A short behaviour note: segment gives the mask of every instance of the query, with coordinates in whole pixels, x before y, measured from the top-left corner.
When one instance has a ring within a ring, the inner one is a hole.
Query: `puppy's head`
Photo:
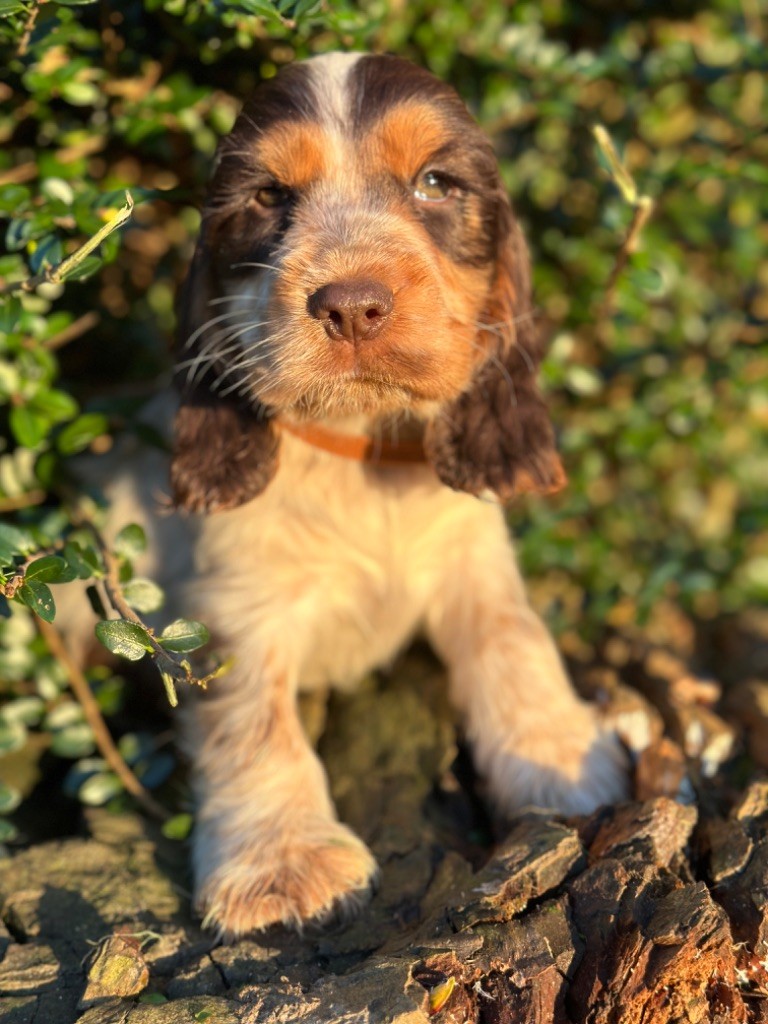
[[[258,88],[220,148],[193,263],[182,295],[177,376],[183,399],[177,419],[172,478],[177,503],[198,512],[233,507],[259,494],[276,470],[279,444],[273,418],[317,419],[362,413],[375,416],[406,410],[426,420],[425,448],[439,476],[450,487],[475,493],[490,488],[505,499],[520,489],[553,490],[562,478],[551,426],[534,379],[540,356],[534,328],[527,252],[500,180],[492,149],[453,90],[424,70],[395,57],[333,54],[290,66]]]

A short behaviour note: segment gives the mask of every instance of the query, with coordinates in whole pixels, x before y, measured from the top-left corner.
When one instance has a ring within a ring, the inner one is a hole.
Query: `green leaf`
[[[178,704],[178,698],[175,686],[175,681],[172,675],[168,672],[161,669],[161,676],[164,686],[167,698],[171,707],[175,708]]]
[[[56,235],[48,235],[38,241],[29,259],[29,266],[33,273],[37,274],[46,267],[51,268],[55,267],[63,259],[63,251],[61,242]]]
[[[18,836],[18,830],[12,823],[4,819],[0,819],[0,843],[4,843],[12,841]]]
[[[25,744],[27,740],[27,730],[23,723],[16,721],[7,721],[3,718],[0,718],[0,757],[22,748]]]
[[[94,576],[102,576],[104,571],[99,558],[98,554],[94,548],[84,546],[75,541],[65,544],[63,554],[68,564],[79,579],[88,579]]]
[[[91,276],[102,267],[103,262],[100,257],[93,255],[89,255],[83,258],[81,262],[64,272],[61,276],[61,281],[74,281],[83,280]]]
[[[27,725],[37,725],[45,711],[45,702],[38,696],[23,696],[14,699],[5,704],[2,711],[3,720],[10,723],[17,722]]]
[[[22,602],[46,622],[54,621],[56,611],[53,596],[47,584],[33,580],[24,583],[18,591],[18,595]]]
[[[8,565],[15,555],[23,556],[31,554],[37,546],[29,531],[9,524],[0,524],[0,564]]]
[[[125,680],[118,676],[110,675],[109,677],[99,680],[94,687],[95,696],[103,715],[113,715],[120,711],[123,705],[125,690]]]
[[[72,205],[75,197],[72,187],[68,182],[59,177],[48,177],[43,180],[40,185],[40,192],[48,199],[55,202],[60,202],[63,206],[68,207]]]
[[[8,213],[12,214],[21,210],[22,207],[26,205],[31,196],[29,188],[23,185],[11,184],[0,187],[0,213]],[[2,5],[2,0],[0,0],[0,9]],[[2,16],[1,9],[0,16]]]
[[[9,222],[5,237],[6,248],[11,252],[17,251],[23,249],[30,240],[34,232],[34,226],[31,220],[24,218],[15,218]]]
[[[51,583],[58,583],[69,582],[76,578],[76,574],[62,557],[50,555],[39,558],[30,564],[25,571],[25,582],[28,583],[34,580],[38,582]]]
[[[109,425],[107,417],[99,413],[86,413],[81,415],[62,430],[57,439],[57,447],[62,454],[69,455],[82,451],[97,437],[107,432]]]
[[[46,716],[44,724],[45,729],[51,731],[56,731],[85,721],[84,713],[79,703],[73,700],[64,699],[61,703],[56,704]]]
[[[146,534],[143,528],[137,524],[129,524],[120,530],[115,539],[113,546],[114,551],[118,554],[126,558],[131,559],[142,553],[146,550],[147,542]]]
[[[91,754],[95,749],[95,742],[93,732],[90,725],[85,722],[78,722],[68,726],[54,733],[51,745],[51,751],[58,756],[71,759],[83,758]]]
[[[36,411],[48,417],[51,422],[61,422],[73,418],[79,412],[77,403],[73,397],[66,392],[56,389],[45,389],[38,392],[30,403]]]
[[[131,732],[123,735],[118,742],[118,749],[123,759],[128,765],[133,765],[143,758],[147,758],[152,754],[154,747],[154,743],[152,737],[145,733],[135,733]]]
[[[164,604],[164,595],[162,589],[151,580],[144,578],[135,578],[124,585],[122,589],[123,595],[127,603],[135,610],[142,613],[150,613],[158,610]]]
[[[29,448],[36,448],[45,438],[51,426],[51,421],[47,416],[42,415],[28,404],[12,407],[9,417],[11,428],[16,439],[22,446]]]
[[[103,645],[113,653],[132,661],[137,661],[144,657],[146,652],[152,650],[152,646],[149,634],[143,626],[124,619],[100,621],[95,628],[96,636]]]
[[[180,841],[187,839],[191,831],[193,825],[194,819],[192,815],[188,813],[181,813],[174,816],[164,823],[162,827],[162,833],[167,838]]]
[[[158,640],[163,648],[174,653],[188,653],[198,649],[209,641],[210,637],[208,629],[200,622],[189,620],[179,619],[174,622],[164,629]]]
[[[18,0],[0,0],[0,17],[6,17],[27,10],[26,6]]]
[[[237,6],[246,13],[259,16],[264,16],[273,18],[278,17],[276,6],[268,0],[239,0]]]
[[[19,790],[1,781],[0,782],[0,815],[10,813],[16,809],[21,801],[22,796]]]
[[[0,333],[5,334],[9,334],[16,329],[23,313],[23,309],[20,299],[15,296],[6,296],[0,300]]]
[[[123,791],[122,783],[114,773],[104,772],[92,775],[83,783],[78,792],[78,798],[84,803],[90,806],[100,806]]]

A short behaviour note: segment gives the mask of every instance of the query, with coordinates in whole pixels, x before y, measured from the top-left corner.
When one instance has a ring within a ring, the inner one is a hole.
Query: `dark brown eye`
[[[256,193],[256,200],[262,206],[268,208],[280,207],[289,203],[291,199],[291,194],[290,189],[277,185],[260,188]]]
[[[430,170],[420,174],[414,184],[414,195],[416,199],[426,202],[440,202],[450,197],[454,192],[454,186],[446,177],[435,171]]]

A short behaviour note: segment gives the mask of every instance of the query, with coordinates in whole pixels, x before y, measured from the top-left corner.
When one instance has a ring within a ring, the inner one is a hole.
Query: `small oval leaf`
[[[79,789],[78,796],[81,801],[90,806],[100,806],[123,791],[123,786],[117,776],[110,772],[105,772],[90,776]]]
[[[210,637],[209,631],[202,623],[192,620],[179,619],[165,628],[159,638],[159,642],[163,648],[174,653],[188,653],[198,649],[209,641]]]
[[[53,622],[56,610],[52,592],[46,583],[35,580],[23,583],[18,592],[18,596],[22,602],[46,622]]]
[[[60,453],[67,455],[74,454],[83,450],[97,437],[107,432],[109,424],[107,419],[104,415],[97,413],[85,413],[78,417],[64,428],[58,436],[57,443]]]
[[[0,815],[10,813],[16,809],[21,801],[22,796],[19,790],[12,786],[0,781]]]
[[[147,630],[138,624],[124,619],[100,621],[95,628],[96,636],[103,645],[113,653],[132,661],[137,661],[144,657],[145,653],[152,649],[151,641]]]
[[[134,523],[128,525],[121,529],[115,538],[113,546],[115,552],[120,555],[130,559],[146,551],[147,541],[145,530],[139,525]]]
[[[162,589],[151,580],[145,578],[137,577],[124,585],[122,589],[123,595],[127,603],[135,610],[141,613],[151,613],[161,608],[164,602],[164,595]]]
[[[0,756],[7,754],[19,749],[25,745],[27,738],[27,730],[23,723],[16,721],[6,721],[0,718]]]
[[[77,759],[86,757],[93,753],[96,747],[92,728],[85,722],[79,722],[54,733],[51,745],[51,751],[58,756],[70,759]]]
[[[180,841],[187,839],[191,831],[194,819],[192,815],[188,813],[181,813],[174,816],[164,823],[162,827],[162,833],[167,838]]]
[[[59,583],[70,582],[76,578],[76,574],[62,557],[51,555],[38,558],[28,566],[25,572],[25,582],[34,581],[47,583]]]

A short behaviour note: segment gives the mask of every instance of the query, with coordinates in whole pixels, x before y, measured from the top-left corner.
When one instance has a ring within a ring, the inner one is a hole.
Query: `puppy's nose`
[[[331,338],[355,343],[372,339],[379,333],[393,308],[394,298],[392,291],[380,282],[372,280],[352,280],[331,283],[320,288],[309,297],[307,306],[309,314],[320,321]]]

